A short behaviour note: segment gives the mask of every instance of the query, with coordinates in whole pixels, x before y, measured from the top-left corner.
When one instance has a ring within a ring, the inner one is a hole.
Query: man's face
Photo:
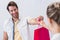
[[[9,12],[12,16],[14,18],[18,18],[19,16],[18,12],[18,8],[15,6],[9,6]]]

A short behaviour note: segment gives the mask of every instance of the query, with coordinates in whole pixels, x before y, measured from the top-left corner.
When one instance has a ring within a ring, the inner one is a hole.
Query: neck
[[[56,29],[56,33],[60,33],[60,27],[57,27]]]
[[[15,22],[20,19],[18,18],[12,18],[13,22]]]
[[[51,29],[55,31],[53,31],[56,35],[56,33],[60,33],[60,25],[58,25],[58,24],[54,22],[53,25],[53,29]]]

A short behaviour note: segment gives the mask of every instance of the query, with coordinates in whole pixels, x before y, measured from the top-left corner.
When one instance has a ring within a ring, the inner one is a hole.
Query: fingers
[[[43,16],[39,16],[38,18],[37,16],[37,21],[40,21],[44,19]]]

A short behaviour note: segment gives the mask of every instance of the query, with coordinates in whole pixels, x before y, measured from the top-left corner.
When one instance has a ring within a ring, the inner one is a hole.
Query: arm
[[[43,20],[43,16],[38,16],[40,17],[28,19],[28,23],[33,25],[37,25],[41,22],[38,21]]]
[[[34,18],[30,18],[32,19],[28,19],[28,24],[35,25],[39,24],[38,23],[36,19]]]
[[[3,40],[8,40],[8,37],[7,32],[4,32],[3,35]]]

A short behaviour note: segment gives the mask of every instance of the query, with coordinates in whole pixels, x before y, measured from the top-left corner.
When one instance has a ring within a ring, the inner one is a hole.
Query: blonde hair
[[[53,19],[56,23],[60,25],[60,2],[56,2],[52,4],[47,7],[47,14],[48,18]]]

